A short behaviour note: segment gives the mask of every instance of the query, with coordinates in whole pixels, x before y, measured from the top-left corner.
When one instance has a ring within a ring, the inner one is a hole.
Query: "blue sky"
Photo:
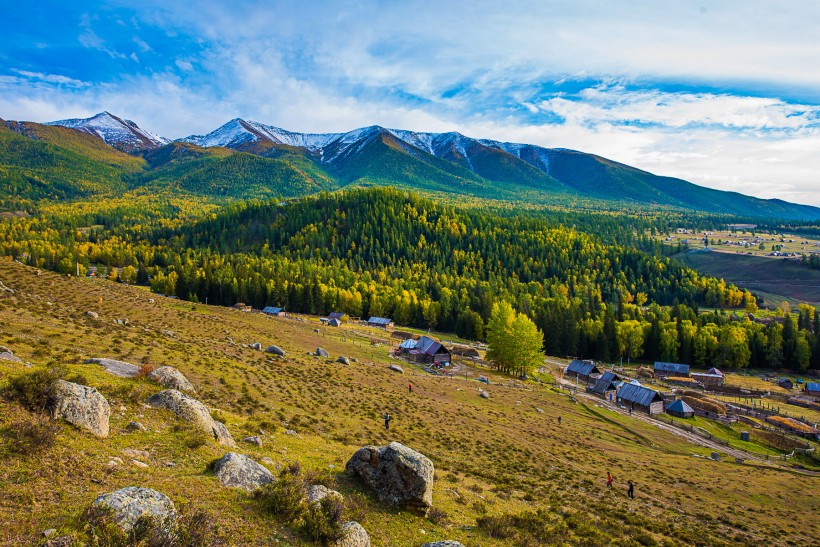
[[[372,124],[423,131],[459,131],[470,136],[584,150],[664,175],[681,177],[706,186],[820,205],[820,25],[820,3],[813,1],[603,1],[388,1],[146,2],[4,2],[4,30],[0,45],[0,118],[43,122],[70,117],[87,117],[104,109],[133,120],[146,129],[171,139],[206,132],[237,116],[297,131],[338,132]]]

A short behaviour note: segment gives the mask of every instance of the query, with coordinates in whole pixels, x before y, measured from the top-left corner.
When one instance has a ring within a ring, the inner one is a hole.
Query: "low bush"
[[[338,496],[328,496],[315,503],[306,504],[301,516],[302,522],[299,530],[306,539],[324,544],[337,541],[342,538],[344,503]]]
[[[50,449],[55,443],[60,427],[43,417],[12,422],[8,427],[3,429],[0,436],[3,440],[8,453],[19,456],[35,455]]]
[[[175,518],[159,520],[149,516],[139,518],[133,528],[126,533],[115,522],[114,513],[109,507],[92,505],[84,511],[80,518],[82,531],[91,546],[124,547],[138,546],[147,547],[209,547],[221,544],[217,530],[210,515],[203,511],[193,509],[188,505],[181,507]]]
[[[65,377],[66,371],[62,367],[53,366],[51,367],[43,367],[10,377],[7,386],[3,389],[3,394],[7,399],[15,401],[32,411],[45,411],[54,399],[57,381]]]
[[[301,468],[297,462],[282,469],[277,480],[262,487],[255,492],[256,499],[260,500],[265,509],[288,523],[292,523],[299,519],[305,510],[304,498],[307,490],[307,486],[301,472]]]

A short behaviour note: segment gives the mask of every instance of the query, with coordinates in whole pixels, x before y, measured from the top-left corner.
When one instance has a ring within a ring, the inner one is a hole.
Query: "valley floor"
[[[820,512],[820,477],[750,459],[739,464],[723,450],[723,462],[707,459],[714,448],[697,444],[647,420],[634,419],[605,405],[544,384],[514,381],[487,370],[465,367],[456,377],[432,376],[406,363],[402,375],[388,369],[390,341],[381,331],[343,326],[337,331],[319,325],[315,318],[284,319],[159,297],[141,288],[101,280],[68,278],[0,259],[0,281],[16,292],[0,292],[0,343],[32,365],[64,364],[72,377],[100,390],[112,404],[111,435],[103,440],[62,424],[56,446],[42,453],[15,457],[0,449],[0,545],[34,544],[47,527],[80,537],[79,515],[98,495],[131,485],[154,487],[175,501],[208,512],[223,543],[240,545],[301,544],[299,536],[266,513],[245,492],[222,487],[206,466],[227,450],[212,442],[193,448],[186,446],[188,432],[167,412],[146,407],[145,398],[162,388],[146,380],[112,377],[99,366],[82,364],[87,357],[108,357],[151,366],[174,365],[197,386],[197,397],[216,411],[236,439],[264,431],[262,447],[240,443],[239,450],[258,460],[266,456],[279,466],[298,460],[303,468],[329,474],[336,488],[345,494],[365,491],[344,473],[345,463],[360,446],[398,441],[427,455],[435,463],[434,514],[428,518],[381,506],[370,495],[361,521],[374,545],[419,546],[428,541],[455,538],[467,546],[548,543],[646,545],[817,545],[816,517]],[[483,516],[521,515],[540,509],[541,540],[510,537],[507,528],[477,524]],[[0,398],[0,431],[30,416],[19,404]],[[128,448],[149,452],[148,468],[106,464]],[[23,363],[0,360],[0,386],[27,369]],[[283,347],[288,357],[278,358],[249,347],[256,342]],[[125,426],[134,419],[146,424],[148,432],[127,433]],[[625,487],[630,480],[636,484],[635,500],[628,500]],[[380,416],[388,411],[394,419],[386,432]],[[319,345],[329,351],[330,360],[312,355]],[[348,366],[334,361],[339,355],[357,359]],[[605,488],[607,471],[615,477],[615,488]],[[479,373],[491,379],[488,385],[475,381]],[[487,389],[490,399],[478,397],[481,389]]]

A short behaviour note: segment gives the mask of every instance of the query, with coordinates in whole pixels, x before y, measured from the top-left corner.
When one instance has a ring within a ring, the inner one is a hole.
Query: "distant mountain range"
[[[49,134],[43,127],[63,127],[90,136],[123,153],[143,158],[146,164],[128,173],[128,184],[160,184],[208,195],[228,195],[236,197],[291,196],[355,184],[380,184],[506,200],[579,203],[585,200],[652,207],[665,207],[748,216],[789,219],[820,219],[820,208],[705,188],[680,179],[659,176],[588,153],[467,137],[458,133],[426,133],[372,126],[343,133],[311,134],[294,132],[237,117],[206,135],[193,135],[173,142],[144,130],[135,123],[104,111],[90,118],[55,121],[44,126],[28,122],[5,122],[5,128],[60,148],[71,141],[74,152],[83,155],[76,139],[67,134]],[[6,162],[0,153],[0,165]]]

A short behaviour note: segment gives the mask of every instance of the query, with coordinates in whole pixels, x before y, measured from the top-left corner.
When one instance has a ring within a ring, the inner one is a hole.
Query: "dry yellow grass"
[[[361,488],[342,473],[346,461],[359,446],[397,440],[428,455],[436,466],[434,504],[448,515],[440,522],[379,506],[371,497],[363,523],[374,545],[417,545],[439,539],[458,539],[466,545],[508,545],[508,539],[492,538],[475,524],[478,517],[540,509],[567,526],[565,541],[596,543],[593,527],[606,530],[607,537],[632,545],[639,537],[644,544],[810,544],[817,541],[812,518],[820,513],[820,501],[816,495],[819,477],[788,470],[692,458],[710,453],[651,425],[608,411],[573,403],[567,395],[529,382],[523,390],[489,370],[470,370],[469,379],[433,377],[406,363],[404,376],[387,370],[389,346],[373,347],[366,340],[381,333],[361,327],[319,328],[315,320],[285,320],[158,297],[142,289],[96,280],[66,278],[0,260],[0,279],[18,293],[0,295],[0,343],[36,366],[56,361],[106,395],[114,408],[109,439],[98,439],[62,423],[56,446],[39,456],[5,458],[0,472],[0,545],[32,544],[43,529],[76,530],[78,514],[99,494],[132,484],[156,488],[180,504],[189,503],[210,513],[229,543],[255,545],[301,541],[240,491],[222,488],[204,468],[226,450],[211,442],[197,448],[186,447],[190,433],[167,412],[145,408],[141,402],[158,387],[145,380],[128,380],[109,376],[99,366],[79,364],[88,356],[111,357],[139,364],[176,366],[198,386],[198,398],[219,412],[236,439],[264,430],[264,447],[240,444],[239,451],[282,464],[296,460],[305,468],[332,471],[339,489],[347,494]],[[107,462],[128,447],[152,453],[147,470],[125,465],[109,468]],[[0,430],[29,414],[17,404],[0,400]],[[282,346],[289,354],[283,360],[244,346],[254,342]],[[22,365],[0,360],[0,385]],[[124,433],[125,424],[137,418],[150,429],[144,433]],[[309,355],[319,345],[331,352],[329,361]],[[626,480],[636,482],[636,501],[625,497]],[[386,433],[379,417],[386,410],[395,418]],[[609,491],[604,485],[607,470],[615,475],[616,489]],[[333,362],[341,354],[359,362],[346,366]],[[474,380],[480,373],[491,378],[489,387]],[[490,400],[478,398],[478,387],[490,390]],[[124,316],[129,319],[128,327],[113,323]],[[91,309],[101,316],[96,320],[84,314]],[[414,384],[412,397],[406,390],[408,379]]]

